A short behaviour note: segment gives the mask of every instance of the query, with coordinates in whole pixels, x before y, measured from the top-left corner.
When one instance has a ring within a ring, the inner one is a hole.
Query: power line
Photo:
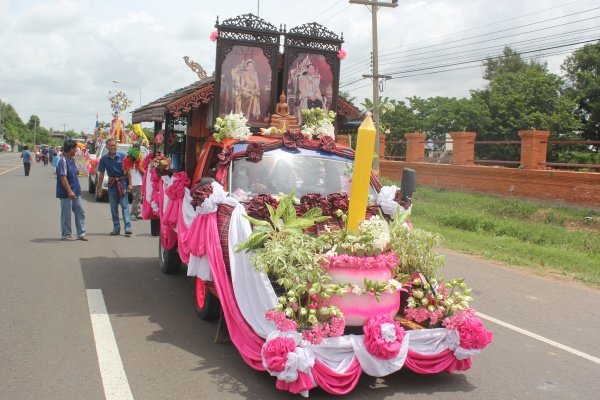
[[[467,40],[499,33],[522,28],[543,23],[546,22],[571,16],[584,13],[595,10],[600,9],[600,7],[593,8],[577,12],[530,23],[518,26],[472,36],[468,37],[426,46],[407,49],[403,51],[393,52],[381,55],[382,57],[416,51],[414,50],[428,49],[434,47],[445,46],[452,43],[461,42]],[[594,17],[557,25],[536,30],[518,33],[515,33],[506,37],[514,36],[515,35],[529,33],[566,25],[592,19],[598,17]],[[356,63],[347,67],[350,68],[364,62],[369,59],[363,59]],[[474,43],[480,43],[492,40],[497,40],[501,38],[497,38]],[[399,46],[394,48],[400,48],[405,46]]]
[[[481,62],[485,61],[489,59],[495,59],[504,57],[503,55],[495,57],[488,57],[475,59],[453,63],[443,64],[437,66],[411,70],[391,72],[387,72],[388,75],[394,75],[402,73],[409,72],[439,68],[450,66],[465,64],[476,62]],[[589,40],[576,42],[560,45],[548,47],[529,50],[520,52],[520,54],[525,54],[542,51],[554,49],[564,47],[571,46],[593,42],[598,39]]]
[[[449,47],[447,48],[427,51],[425,52],[419,52],[411,54],[411,56],[425,54],[434,53],[450,49],[457,48],[461,48],[480,43],[486,43],[496,41],[502,39],[508,38],[513,36],[522,35],[528,33],[538,32],[544,30],[552,29],[557,27],[569,25],[586,21],[593,19],[599,18],[600,15],[579,20],[568,22],[563,24],[555,25],[548,27],[536,29],[529,31],[518,33],[497,38],[490,39],[486,40],[463,45]],[[444,44],[438,44],[440,45],[429,46],[432,47],[438,47]],[[343,73],[348,73],[348,70],[344,70]],[[350,75],[355,74],[355,73],[351,72]],[[561,35],[560,33],[555,35]],[[404,53],[403,51],[398,53]],[[410,61],[410,55],[408,59]]]
[[[436,66],[428,68],[424,68],[411,71],[402,71],[395,73],[399,75],[402,74],[402,76],[396,76],[389,79],[404,79],[409,77],[413,77],[429,75],[476,68],[483,68],[483,65],[478,65],[464,66],[464,65],[458,68],[453,68],[424,72],[419,72],[420,71],[426,71],[432,69],[438,69],[444,66]],[[571,53],[573,49],[568,50],[564,50],[528,56],[520,57],[524,60],[530,60]],[[354,91],[366,87],[371,86],[370,82],[369,84],[363,85],[356,87],[347,87],[345,91]],[[497,59],[505,57],[503,56],[496,57],[490,57],[490,59]],[[418,72],[414,74],[405,75],[410,72]],[[540,51],[541,50],[534,50],[528,53]],[[453,65],[459,65],[464,63],[457,63]],[[572,44],[573,47],[578,44]],[[352,86],[349,84],[345,86]],[[590,41],[586,41],[585,43]],[[358,80],[354,82],[360,81]]]

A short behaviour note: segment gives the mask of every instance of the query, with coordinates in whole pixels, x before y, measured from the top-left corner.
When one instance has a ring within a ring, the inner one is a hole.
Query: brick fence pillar
[[[547,156],[547,142],[549,135],[549,131],[525,130],[527,131],[519,131],[518,134],[521,139],[521,147],[520,166],[525,169],[545,169],[545,167]]]
[[[425,145],[426,133],[414,133],[405,133],[404,136],[406,140],[406,162],[423,162],[425,155]]]
[[[476,132],[449,132],[452,139],[452,164],[457,165],[474,165],[474,148]]]
[[[378,135],[379,137],[379,153],[378,155],[380,160],[386,159],[385,158],[385,151],[386,135],[382,133]]]

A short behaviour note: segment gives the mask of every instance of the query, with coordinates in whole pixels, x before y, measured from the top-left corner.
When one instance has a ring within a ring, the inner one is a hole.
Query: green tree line
[[[444,141],[446,133],[454,131],[476,131],[478,141],[507,140],[519,140],[518,131],[531,129],[550,130],[550,139],[571,140],[600,140],[600,42],[584,46],[567,57],[562,65],[563,76],[549,72],[546,63],[535,61],[525,61],[519,54],[506,46],[501,57],[489,58],[484,62],[484,79],[488,82],[483,89],[471,90],[469,98],[437,97],[423,98],[412,96],[405,101],[387,98],[381,99],[381,103],[390,103],[395,106],[381,113],[380,120],[382,127],[389,130],[387,140],[392,141],[401,141],[407,132],[424,132],[430,141]],[[519,160],[519,146],[501,145],[478,145],[475,149],[477,159]],[[571,162],[600,162],[598,154],[590,154],[589,149],[582,145],[577,148],[587,154],[587,160],[575,159],[574,154],[579,153],[576,147],[560,151],[550,147],[549,159]],[[403,146],[389,146],[386,152],[404,154]],[[372,107],[372,103],[367,98],[362,105],[366,110]]]

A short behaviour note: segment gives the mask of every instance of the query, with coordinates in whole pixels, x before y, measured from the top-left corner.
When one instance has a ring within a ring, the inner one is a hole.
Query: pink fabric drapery
[[[353,390],[357,384],[362,373],[362,369],[359,362],[355,357],[350,365],[344,373],[337,373],[323,363],[316,359],[312,371],[313,377],[317,385],[329,393],[339,395],[346,394]]]
[[[309,375],[303,372],[298,372],[298,379],[293,382],[288,382],[278,379],[276,382],[276,389],[288,391],[294,394],[298,394],[302,392],[307,391],[317,386],[310,377]]]
[[[153,169],[153,179],[152,183],[153,189],[153,198],[154,198],[154,192],[155,180],[154,176],[158,177],[156,179],[158,188],[157,193],[158,191],[156,202],[158,203],[159,211],[158,215],[160,219],[160,238],[162,247],[167,250],[173,249],[177,242],[177,234],[173,229],[168,226],[164,217],[165,215],[163,211],[164,205],[164,190],[162,181],[161,177],[157,175]],[[155,200],[153,199],[153,203]]]
[[[185,171],[174,173],[173,176],[173,183],[165,190],[165,194],[169,197],[169,202],[160,220],[165,222],[170,229],[175,229],[177,227],[178,217],[181,213],[181,206],[185,193],[184,189],[188,186],[190,181]]]
[[[142,215],[143,219],[151,219],[155,216],[150,203],[147,199],[146,194],[147,194],[146,185],[147,180],[151,178],[151,174],[150,169],[146,169],[144,176],[143,183],[141,187],[142,193]]]
[[[413,371],[422,374],[433,374],[443,372],[463,371],[469,369],[472,364],[472,359],[468,358],[463,360],[456,359],[454,352],[449,349],[447,349],[437,354],[429,355],[425,355],[409,349],[407,357],[404,365]]]
[[[199,214],[192,225],[197,225],[197,229],[201,236],[197,239],[205,244],[204,249],[209,260],[214,283],[218,294],[231,339],[246,363],[256,370],[265,371],[262,361],[261,350],[265,341],[258,336],[246,322],[242,316],[236,302],[231,283],[227,275],[218,233],[216,212],[209,214]],[[205,255],[202,251],[198,256]]]

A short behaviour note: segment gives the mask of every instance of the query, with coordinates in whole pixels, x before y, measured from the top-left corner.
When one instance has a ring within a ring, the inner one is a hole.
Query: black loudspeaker
[[[416,189],[416,170],[409,168],[404,168],[402,173],[401,186],[401,190],[404,202],[405,201],[412,197],[413,194]]]

